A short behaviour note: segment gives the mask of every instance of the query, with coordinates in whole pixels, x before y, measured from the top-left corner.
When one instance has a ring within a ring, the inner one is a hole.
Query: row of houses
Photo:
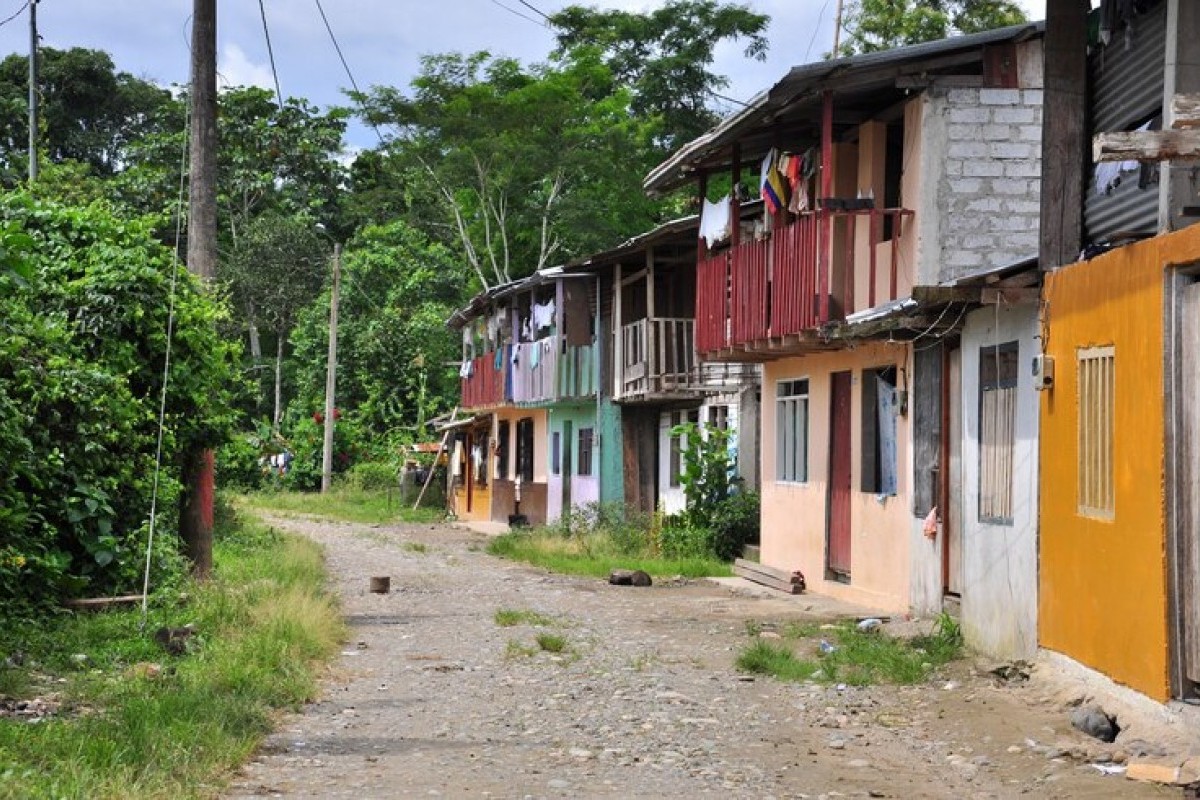
[[[679,510],[679,446],[670,429],[689,419],[735,428],[739,471],[762,494],[761,561],[806,574],[810,589],[895,613],[954,613],[972,647],[998,657],[1027,658],[1044,651],[1159,701],[1196,699],[1200,676],[1200,426],[1194,398],[1200,391],[1200,231],[1195,161],[1200,52],[1200,9],[1186,0],[1106,1],[1089,15],[1086,3],[1052,3],[1049,20],[909,47],[798,66],[732,117],[677,152],[644,180],[652,195],[692,186],[703,209],[613,249],[484,293],[449,322],[464,334],[463,408],[457,456],[457,512],[466,518],[553,520],[574,504],[616,502],[633,508]],[[709,184],[751,188],[714,199]]]

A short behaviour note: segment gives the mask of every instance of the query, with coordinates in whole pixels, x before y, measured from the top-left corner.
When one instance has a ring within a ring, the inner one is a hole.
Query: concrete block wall
[[[942,153],[930,153],[941,168],[936,183],[936,208],[942,217],[938,228],[937,277],[943,281],[983,269],[1005,265],[1037,253],[1040,204],[1042,89],[953,88],[931,90],[929,110],[935,118],[928,121],[941,130],[935,138]]]

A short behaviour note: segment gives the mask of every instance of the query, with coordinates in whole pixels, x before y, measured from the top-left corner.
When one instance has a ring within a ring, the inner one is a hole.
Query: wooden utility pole
[[[216,71],[216,0],[193,0],[192,44],[190,92],[191,104],[187,265],[189,270],[206,282],[215,278],[217,258],[216,180],[217,114]],[[213,511],[215,488],[214,455],[212,449],[193,449],[184,454],[183,480],[184,484],[180,520],[181,536],[195,576],[202,579],[209,577],[212,567]]]
[[[331,489],[334,436],[335,391],[337,363],[337,340],[341,261],[341,244],[335,242],[334,246],[327,363],[327,373],[324,418],[324,433],[322,467],[321,493],[326,493]]]
[[[39,49],[37,20],[36,15],[38,0],[29,0],[30,22],[30,49],[29,53],[28,122],[29,126],[28,147],[28,177],[31,184],[37,180],[39,169],[37,145],[39,137],[39,100],[38,53]]]
[[[835,19],[835,26],[833,42],[833,46],[831,54],[834,59],[839,57],[840,36],[843,18],[843,0],[838,0],[836,8]]]

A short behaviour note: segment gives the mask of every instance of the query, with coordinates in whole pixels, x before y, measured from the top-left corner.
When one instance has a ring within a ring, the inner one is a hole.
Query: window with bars
[[[578,432],[578,446],[577,469],[576,474],[580,476],[592,476],[594,428],[581,428]]]
[[[516,472],[524,482],[531,482],[534,478],[534,420],[528,417],[517,420],[517,433]]]
[[[1078,514],[1110,520],[1115,512],[1113,444],[1114,440],[1115,384],[1115,351],[1112,346],[1080,348],[1077,352],[1078,406],[1078,481],[1077,494]]]
[[[979,504],[978,515],[981,522],[1011,525],[1013,521],[1014,460],[1019,348],[1017,341],[980,349],[979,448]]]
[[[808,459],[809,379],[798,379],[776,382],[776,481],[802,483],[808,481]]]

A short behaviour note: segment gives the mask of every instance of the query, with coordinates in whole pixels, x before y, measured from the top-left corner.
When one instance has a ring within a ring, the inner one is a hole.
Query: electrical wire
[[[517,0],[520,4],[531,10],[543,18],[548,23],[550,23],[550,18],[543,12],[541,10],[525,0]]]
[[[191,103],[195,101],[189,101],[185,117],[183,145],[181,152],[179,190],[176,207],[175,241],[172,249],[171,272],[165,349],[162,384],[159,407],[157,436],[148,533],[142,595],[140,628],[144,630],[148,617],[148,603],[150,575],[157,518],[157,503],[160,483],[167,397],[169,383],[175,319],[175,312],[179,267],[179,251],[182,238],[187,167],[190,148],[190,119],[192,115]]]
[[[26,0],[15,12],[6,18],[0,21],[0,27],[8,24],[13,21],[23,13],[30,5],[30,0]]]
[[[323,7],[321,0],[315,0],[315,3],[330,39],[333,46],[355,93],[361,95],[361,90],[345,57]],[[384,144],[384,139],[378,126],[371,122],[367,122],[374,131],[380,144]]]
[[[820,11],[814,28],[813,33],[805,53],[804,59],[804,63],[808,63],[811,51],[820,28],[824,13],[828,8],[829,0],[826,0]]]
[[[495,5],[505,10],[514,15],[541,27],[549,27],[546,23],[541,22],[511,7],[506,5],[498,0],[489,0]]]
[[[280,86],[268,23],[265,7],[265,0],[258,0],[265,41],[272,75],[278,103],[280,110],[284,110],[284,101]]]

